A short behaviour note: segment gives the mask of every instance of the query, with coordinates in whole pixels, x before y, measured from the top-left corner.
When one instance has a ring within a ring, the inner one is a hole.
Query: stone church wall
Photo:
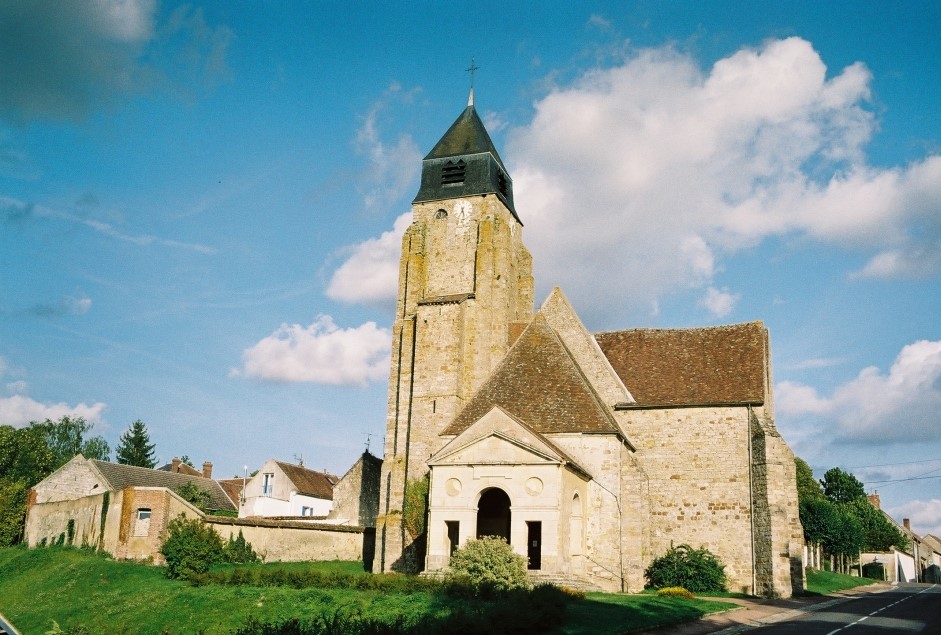
[[[748,410],[743,407],[636,410],[619,413],[637,450],[635,458],[648,476],[649,548],[642,558],[642,569],[673,546],[688,544],[695,548],[705,546],[715,553],[726,567],[730,590],[752,592],[753,547],[752,542],[752,508],[750,491],[749,428]],[[627,514],[644,514],[647,510],[642,507],[625,510]]]

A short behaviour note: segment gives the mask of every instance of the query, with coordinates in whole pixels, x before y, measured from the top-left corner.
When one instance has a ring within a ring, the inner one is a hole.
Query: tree
[[[120,437],[116,455],[117,462],[121,464],[152,468],[157,464],[154,455],[155,445],[150,443],[150,438],[145,424],[137,419]]]
[[[40,429],[53,456],[53,461],[57,468],[70,460],[79,453],[89,459],[108,460],[110,453],[110,447],[102,437],[98,436],[86,440],[85,436],[92,430],[93,424],[89,423],[82,417],[70,417],[66,415],[54,422],[48,419],[41,423],[31,423],[30,427]]]
[[[910,546],[908,539],[898,527],[888,520],[884,513],[875,507],[866,499],[858,499],[848,504],[848,509],[860,523],[863,531],[863,549],[867,551],[881,552],[889,551],[892,546],[906,551]]]
[[[211,498],[210,494],[202,489],[193,482],[187,482],[175,489],[176,492],[179,496],[199,509],[205,511],[208,504]]]
[[[795,456],[796,478],[799,501],[814,499],[820,499],[824,498],[824,493],[820,482],[814,479],[813,472],[809,465],[801,458]]]
[[[848,503],[860,498],[866,499],[865,489],[863,485],[855,476],[836,467],[829,469],[824,475],[824,477],[820,482],[825,496],[834,503]]]

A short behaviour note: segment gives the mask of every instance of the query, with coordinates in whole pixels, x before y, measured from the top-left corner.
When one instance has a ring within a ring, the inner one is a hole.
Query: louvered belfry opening
[[[448,161],[442,168],[442,174],[441,181],[442,185],[461,184],[465,182],[466,163],[462,160],[456,161],[458,162]]]

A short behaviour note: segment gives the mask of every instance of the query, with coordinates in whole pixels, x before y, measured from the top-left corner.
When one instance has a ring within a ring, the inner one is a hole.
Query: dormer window
[[[449,216],[448,215],[447,211],[443,209],[438,209],[440,210],[437,210],[434,216],[435,219],[445,219]]]
[[[449,161],[442,167],[441,185],[461,184],[464,183],[465,177],[466,163],[462,160],[456,161],[458,162]]]

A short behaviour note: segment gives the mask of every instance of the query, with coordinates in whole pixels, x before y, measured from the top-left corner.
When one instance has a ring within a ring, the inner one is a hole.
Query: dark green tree
[[[848,509],[855,517],[863,529],[863,550],[877,552],[889,551],[892,546],[906,551],[910,546],[908,539],[902,531],[886,517],[884,513],[875,507],[866,499],[857,499],[847,505]]]
[[[838,532],[841,518],[835,505],[827,499],[822,497],[801,499],[799,503],[799,513],[804,532],[805,540],[810,544],[829,544],[831,540]]]
[[[833,467],[824,474],[824,478],[820,482],[825,496],[833,502],[838,504],[845,503],[849,503],[857,499],[866,498],[865,490],[863,484],[852,474],[844,471],[837,467]]]
[[[825,498],[821,484],[814,478],[812,468],[802,459],[795,456],[796,476],[798,495],[799,501]]]
[[[40,423],[31,423],[30,427],[40,429],[50,450],[53,454],[53,461],[57,468],[70,460],[79,453],[89,459],[108,460],[110,453],[110,447],[102,437],[98,436],[86,439],[87,434],[91,432],[93,424],[89,423],[82,417],[74,417],[64,416],[54,422],[48,419]]]
[[[155,445],[150,443],[150,438],[145,424],[137,419],[119,438],[119,444],[116,451],[116,459],[118,463],[149,468],[153,468],[156,463],[154,452]]]

